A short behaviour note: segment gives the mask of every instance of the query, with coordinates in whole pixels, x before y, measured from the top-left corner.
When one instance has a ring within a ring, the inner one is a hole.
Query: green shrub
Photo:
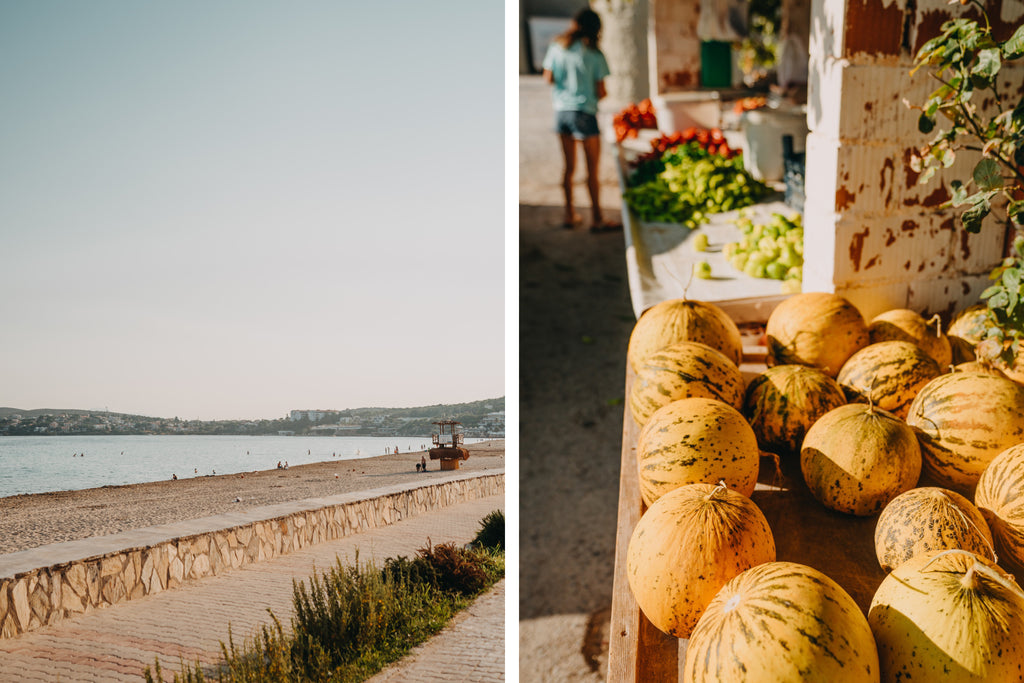
[[[473,547],[493,549],[500,551],[504,551],[505,533],[505,520],[503,511],[499,510],[494,510],[482,519],[481,526],[471,544]]]

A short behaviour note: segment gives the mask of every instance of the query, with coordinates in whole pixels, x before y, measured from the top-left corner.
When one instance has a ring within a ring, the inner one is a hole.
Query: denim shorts
[[[576,139],[580,140],[599,135],[597,119],[595,115],[580,111],[556,111],[555,132],[561,135],[570,135]]]

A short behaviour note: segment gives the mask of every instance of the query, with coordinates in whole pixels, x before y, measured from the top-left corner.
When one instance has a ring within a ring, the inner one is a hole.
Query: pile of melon
[[[644,511],[628,543],[626,571],[633,597],[650,622],[666,633],[689,640],[684,671],[685,681],[890,681],[903,680],[1024,681],[1024,592],[1005,568],[1024,572],[1024,379],[1007,368],[978,363],[973,352],[989,322],[969,308],[944,335],[937,321],[904,309],[887,311],[868,321],[852,303],[833,293],[804,293],[787,298],[772,313],[765,326],[766,370],[742,373],[743,345],[737,325],[714,304],[683,299],[664,301],[640,316],[629,342],[628,358],[634,377],[627,405],[638,428],[636,464]],[[763,461],[796,468],[810,498],[842,517],[875,518],[875,555],[887,578],[882,582],[866,615],[838,583],[814,568],[777,558],[774,531],[752,498]]]

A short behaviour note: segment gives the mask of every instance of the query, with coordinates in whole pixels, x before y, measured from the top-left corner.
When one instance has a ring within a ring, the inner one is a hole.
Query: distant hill
[[[16,414],[26,418],[32,418],[44,415],[91,415],[104,414],[113,416],[138,417],[144,417],[152,419],[152,416],[146,416],[134,415],[97,410],[69,409],[51,409],[47,408],[30,410],[6,407],[0,407],[0,419],[9,417]]]
[[[359,418],[385,413],[395,417],[414,418],[427,418],[469,416],[481,416],[491,412],[504,411],[506,401],[503,397],[456,404],[441,404],[404,408],[369,407],[350,409],[336,409],[338,416]],[[94,416],[101,415],[137,420],[142,419],[146,420],[167,419],[163,418],[125,413],[118,413],[99,410],[69,409],[23,409],[8,407],[0,407],[0,419],[5,419],[18,414],[25,419],[37,418],[45,415],[62,415],[73,416],[90,415]]]

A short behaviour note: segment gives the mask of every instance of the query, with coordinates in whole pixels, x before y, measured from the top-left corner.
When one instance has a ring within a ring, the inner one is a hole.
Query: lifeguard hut
[[[451,420],[441,420],[432,424],[439,426],[437,432],[432,434],[433,448],[429,449],[430,460],[441,460],[441,470],[459,470],[459,461],[468,459],[470,453],[463,446],[463,436],[461,423]]]

